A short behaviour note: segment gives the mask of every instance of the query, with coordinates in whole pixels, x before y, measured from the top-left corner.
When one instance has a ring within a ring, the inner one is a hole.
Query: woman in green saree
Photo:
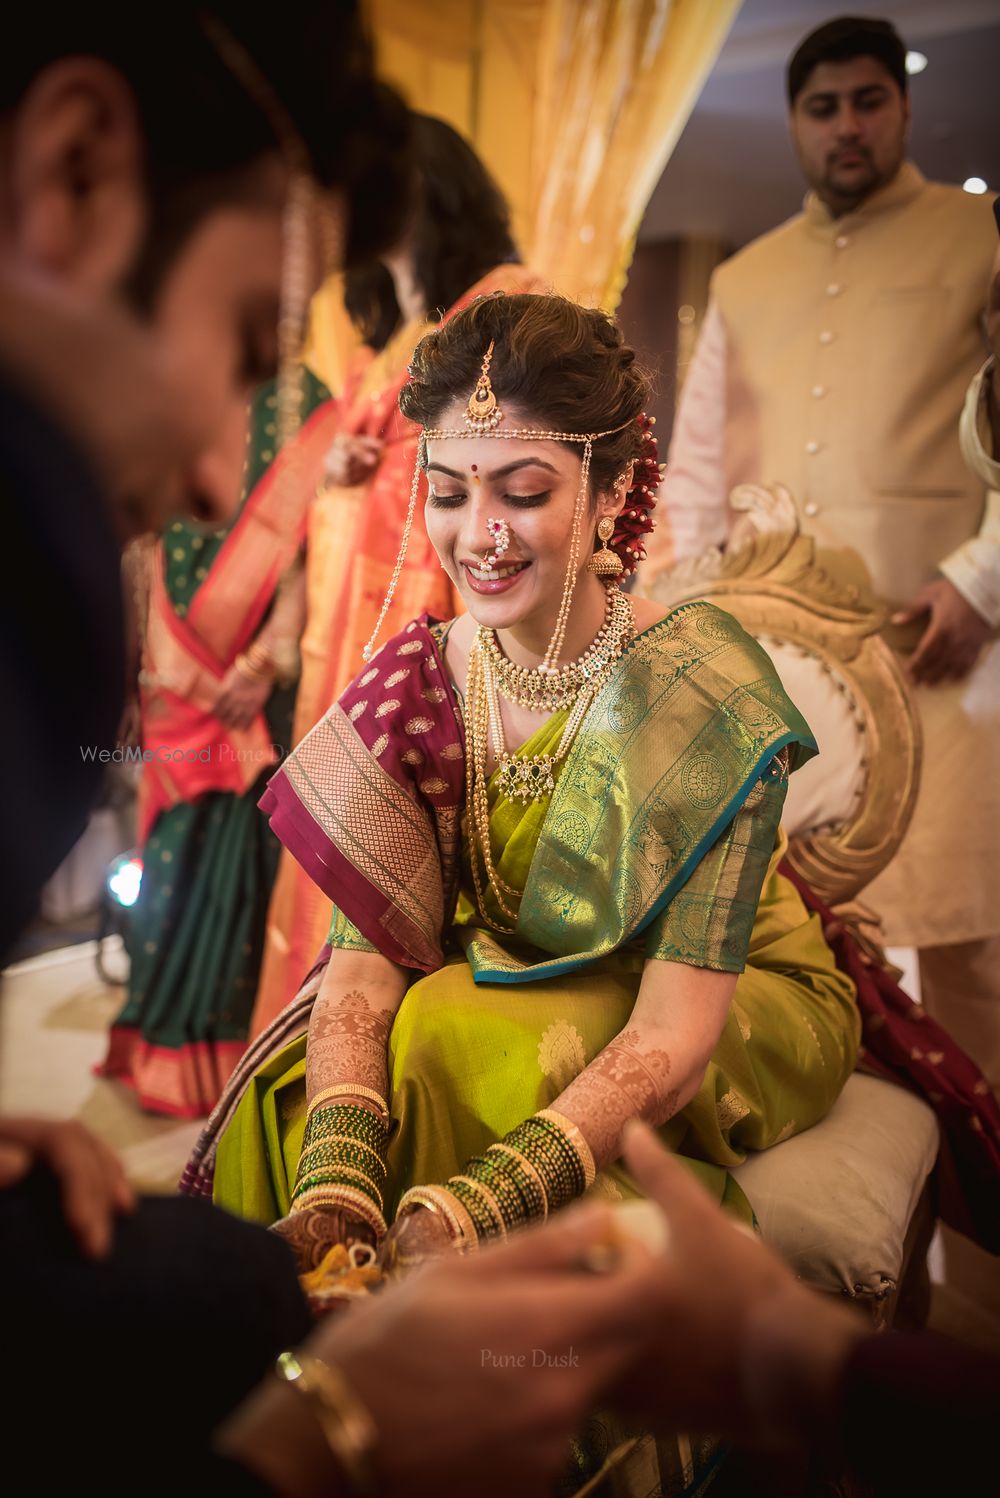
[[[368,1241],[390,1262],[404,1263],[504,1236],[589,1190],[620,1198],[636,1192],[618,1157],[626,1120],[645,1117],[736,1214],[752,1215],[726,1168],[822,1118],[854,1068],[860,1027],[853,991],[795,890],[777,871],[787,777],[816,747],[763,650],[726,613],[701,602],[668,614],[618,591],[615,576],[637,559],[659,472],[643,411],[649,387],[609,319],[556,297],[517,295],[479,299],[419,344],[400,408],[422,425],[428,532],[469,613],[446,625],[420,619],[385,644],[274,777],[262,803],[274,829],[335,903],[328,947],[299,996],[245,1057],[204,1136],[187,1181],[237,1213],[275,1224],[308,1269],[336,1242]]]

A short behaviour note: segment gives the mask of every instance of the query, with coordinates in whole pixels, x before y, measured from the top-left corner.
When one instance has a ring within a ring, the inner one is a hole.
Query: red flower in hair
[[[653,430],[655,419],[644,412],[636,419],[643,433],[643,455],[635,460],[633,484],[627,494],[624,506],[617,519],[615,531],[609,544],[623,562],[625,577],[632,575],[645,555],[645,538],[654,528],[652,512],[657,502],[656,493],[662,478],[658,457],[658,446]]]

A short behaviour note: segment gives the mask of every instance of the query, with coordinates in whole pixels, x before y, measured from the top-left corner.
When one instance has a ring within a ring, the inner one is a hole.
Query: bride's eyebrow
[[[542,468],[554,474],[558,474],[558,469],[544,459],[532,458],[523,458],[512,462],[490,472],[487,476],[491,481],[499,480],[522,468],[529,467]]]
[[[514,461],[490,472],[486,477],[491,481],[501,480],[516,471],[526,467],[542,468],[554,474],[558,474],[558,470],[546,460],[537,458],[522,458]],[[464,480],[466,475],[460,471],[455,470],[437,462],[427,464],[426,472],[438,472],[460,481]]]

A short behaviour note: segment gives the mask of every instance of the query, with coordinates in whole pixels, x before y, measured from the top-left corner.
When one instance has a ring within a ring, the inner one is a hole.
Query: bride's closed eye
[[[429,489],[428,496],[429,501],[435,508],[448,509],[454,509],[463,503],[467,497],[464,493],[443,494]]]

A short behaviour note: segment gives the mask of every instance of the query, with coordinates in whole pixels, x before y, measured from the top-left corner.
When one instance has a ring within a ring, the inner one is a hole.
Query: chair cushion
[[[766,1240],[790,1263],[799,1277],[818,1290],[855,1296],[881,1296],[895,1289],[903,1264],[904,1244],[909,1223],[938,1152],[938,1125],[932,1110],[918,1097],[891,1083],[854,1072],[830,1114],[814,1127],[766,1151],[752,1153],[732,1174],[751,1202]]]

